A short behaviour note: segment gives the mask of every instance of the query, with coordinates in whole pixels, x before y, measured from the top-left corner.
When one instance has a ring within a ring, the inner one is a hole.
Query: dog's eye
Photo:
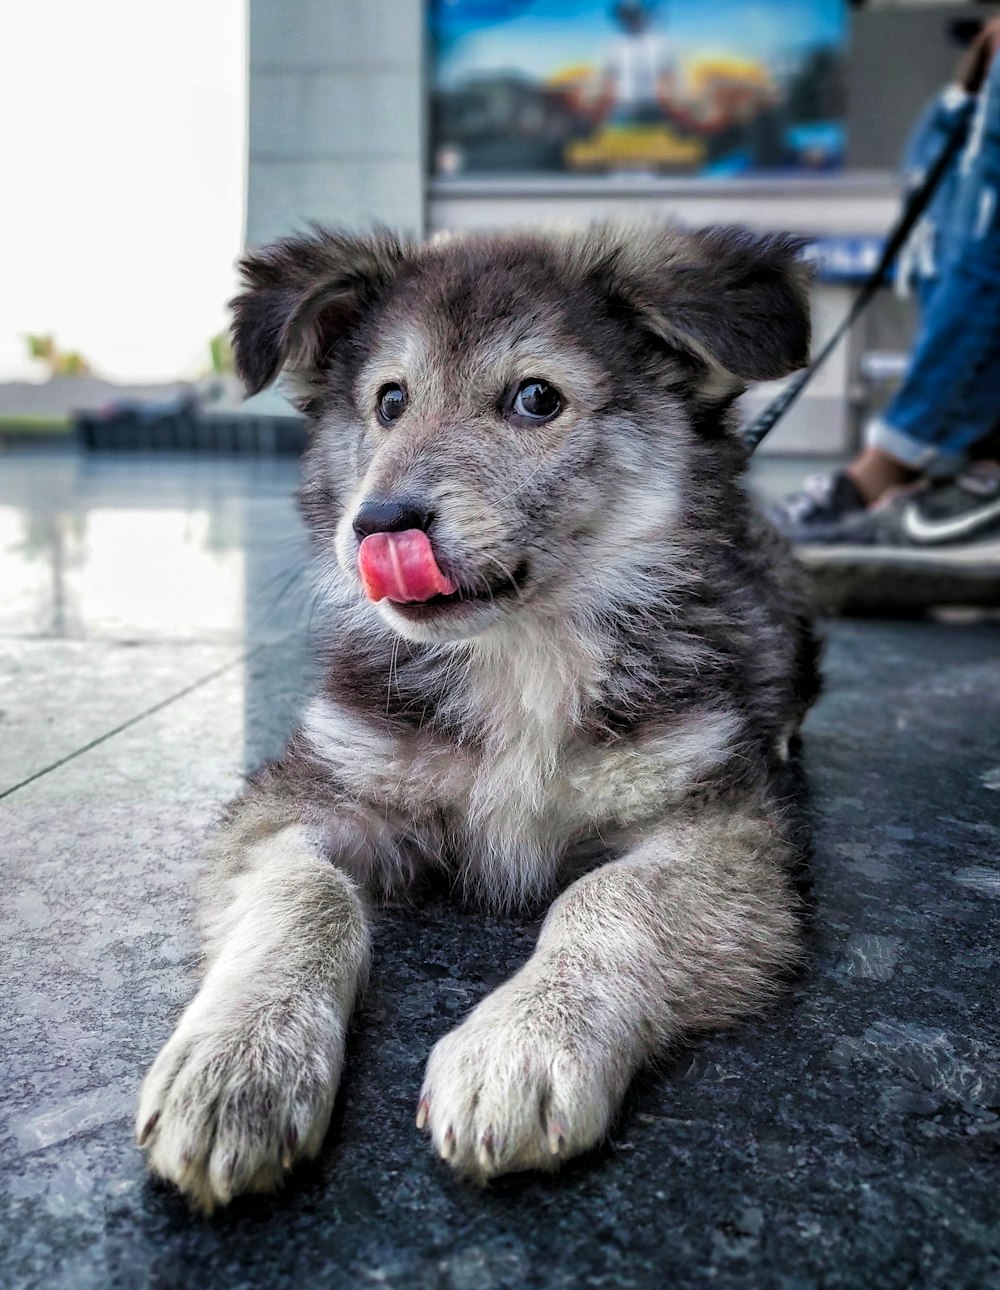
[[[530,421],[541,422],[550,420],[556,416],[562,407],[562,400],[559,391],[549,383],[538,379],[530,379],[523,382],[518,389],[513,405],[514,413]]]
[[[407,398],[405,390],[399,384],[387,384],[379,391],[378,400],[378,418],[382,424],[388,424],[398,418],[406,408]]]

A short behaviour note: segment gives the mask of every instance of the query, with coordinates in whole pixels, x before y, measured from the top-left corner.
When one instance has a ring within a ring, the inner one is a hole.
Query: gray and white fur
[[[779,377],[807,360],[807,287],[794,240],[719,228],[689,234],[645,224],[566,235],[483,235],[423,245],[318,231],[247,254],[233,323],[237,366],[252,391],[283,373],[313,428],[300,495],[333,614],[320,687],[281,758],[255,775],[212,843],[203,903],[205,978],[143,1084],[136,1130],[151,1167],[208,1212],[241,1192],[269,1190],[324,1141],[343,1060],[345,1031],[370,959],[369,907],[435,866],[476,899],[512,907],[549,899],[597,848],[601,857],[553,900],[531,960],[433,1048],[417,1103],[417,1121],[455,1171],[478,1182],[514,1170],[551,1169],[604,1138],[635,1070],[682,1033],[723,1026],[761,1007],[798,953],[791,831],[775,785],[790,740],[817,691],[816,650],[800,571],[746,496],[732,402],[748,380]],[[359,585],[357,513],[373,499],[416,507],[456,595],[423,605],[367,602]],[[517,390],[539,380],[558,393],[558,414],[540,423],[517,412]],[[386,387],[403,390],[404,411],[388,425],[378,414]]]

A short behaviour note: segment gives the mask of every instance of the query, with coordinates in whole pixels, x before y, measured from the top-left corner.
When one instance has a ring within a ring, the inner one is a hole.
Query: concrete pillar
[[[303,228],[311,221],[352,229],[363,229],[377,223],[417,236],[424,232],[425,96],[423,92],[424,6],[419,0],[249,0],[249,149],[246,239],[251,246]]]

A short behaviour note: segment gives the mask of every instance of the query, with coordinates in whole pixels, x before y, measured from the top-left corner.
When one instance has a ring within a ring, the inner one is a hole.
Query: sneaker
[[[834,541],[821,539],[797,543],[797,553],[814,573],[823,599],[830,606],[874,612],[913,611],[937,605],[1000,606],[1000,465],[979,462],[954,480],[899,492],[885,504],[849,518]]]
[[[1000,537],[1000,466],[990,463],[977,463],[965,473],[949,483],[930,488],[901,508],[899,527],[902,538],[914,546],[937,547],[976,542],[992,537]]]
[[[850,523],[866,513],[865,502],[852,480],[843,472],[827,475],[814,475],[807,478],[801,490],[768,507],[767,513],[773,524],[794,543],[809,543],[839,541],[845,538],[850,529]]]

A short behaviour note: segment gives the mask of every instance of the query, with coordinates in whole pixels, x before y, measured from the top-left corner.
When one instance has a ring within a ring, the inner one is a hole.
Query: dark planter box
[[[300,454],[309,439],[305,421],[294,417],[201,415],[193,411],[142,412],[132,409],[122,409],[109,413],[77,413],[74,419],[77,440],[86,450],[101,452],[199,452],[219,454],[294,455]]]

